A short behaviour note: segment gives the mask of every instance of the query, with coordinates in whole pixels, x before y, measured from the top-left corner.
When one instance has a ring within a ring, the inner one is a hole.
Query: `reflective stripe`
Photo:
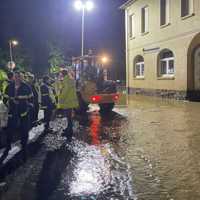
[[[22,117],[25,117],[28,113],[29,112],[25,112],[19,115]]]
[[[21,100],[25,99],[29,99],[30,98],[29,95],[24,95],[22,96],[16,96],[17,99],[23,99]]]
[[[41,109],[47,109],[47,106],[41,106]]]
[[[49,94],[41,94],[41,96],[49,96]]]
[[[10,97],[6,94],[3,94],[3,97],[9,99],[14,100],[14,97]]]
[[[9,97],[7,94],[3,94],[3,95],[5,98],[9,98]]]
[[[28,94],[29,98],[31,98],[33,97],[33,93],[32,92],[29,96]]]

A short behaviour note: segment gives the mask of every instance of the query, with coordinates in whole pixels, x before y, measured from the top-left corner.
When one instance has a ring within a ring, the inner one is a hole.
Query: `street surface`
[[[45,136],[35,144],[27,162],[19,164],[13,164],[12,168],[5,177],[6,187],[1,192],[0,200],[77,200],[81,199],[90,200],[200,200],[200,119],[199,115],[200,111],[200,103],[183,102],[149,97],[132,96],[128,98],[128,106],[119,106],[109,115],[100,115],[96,106],[92,107],[89,113],[83,116],[77,116],[75,121],[74,136],[72,143],[68,144],[65,139],[61,136],[63,128],[67,125],[67,120],[62,118],[58,118],[50,124],[54,128],[54,132]]]

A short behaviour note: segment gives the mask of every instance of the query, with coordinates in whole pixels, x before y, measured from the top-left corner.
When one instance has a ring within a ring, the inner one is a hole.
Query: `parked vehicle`
[[[75,70],[75,74],[77,85],[78,94],[80,107],[80,111],[85,111],[88,109],[88,105],[91,104],[98,104],[100,108],[100,112],[106,113],[111,111],[114,107],[115,103],[119,99],[119,95],[117,92],[116,84],[115,81],[109,80],[107,80],[107,70],[103,68],[103,66],[98,56],[94,56],[86,55],[87,56],[73,58],[73,66]]]

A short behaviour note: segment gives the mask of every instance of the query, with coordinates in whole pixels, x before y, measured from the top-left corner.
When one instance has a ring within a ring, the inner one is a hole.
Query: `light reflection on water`
[[[85,194],[89,195],[93,194],[97,194],[103,191],[104,189],[104,185],[107,185],[109,182],[109,175],[110,171],[109,168],[109,164],[110,163],[106,162],[106,157],[101,153],[100,149],[94,146],[86,147],[88,148],[82,149],[82,150],[80,154],[78,156],[78,161],[76,165],[75,169],[73,173],[74,175],[74,179],[70,185],[70,191],[71,195],[79,196]]]
[[[43,150],[47,155],[41,152],[39,156],[35,156],[35,162],[30,161],[31,167],[28,165],[17,172],[14,175],[18,177],[13,184],[13,188],[6,193],[11,197],[6,199],[27,199],[28,195],[33,200],[38,199],[33,197],[35,180],[37,181],[38,193],[39,199],[64,200],[76,200],[83,199],[88,200],[92,199],[99,200],[194,200],[200,200],[200,120],[199,116],[200,110],[200,103],[181,102],[155,98],[134,96],[129,98],[127,107],[121,106],[115,109],[116,113],[110,115],[102,116],[97,112],[94,111],[85,116],[83,122],[79,121],[77,125],[77,129],[71,144],[66,144],[64,139],[58,133],[48,135],[44,141]],[[60,133],[63,126],[67,124],[65,120],[58,119],[52,126]],[[12,174],[10,182],[14,182],[13,174]],[[28,194],[22,198],[23,192]]]
[[[135,199],[132,190],[132,182],[128,165],[117,155],[116,155],[115,151],[110,144],[90,145],[76,141],[74,141],[74,146],[73,150],[76,155],[71,161],[71,169],[73,167],[72,178],[69,177],[68,169],[66,169],[65,177],[63,180],[61,188],[70,185],[68,196],[72,199],[83,197],[90,199],[91,195],[95,199],[111,199],[113,198],[125,200],[128,199]]]

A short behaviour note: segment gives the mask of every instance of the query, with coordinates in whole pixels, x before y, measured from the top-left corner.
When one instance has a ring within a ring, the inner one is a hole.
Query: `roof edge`
[[[128,0],[128,1],[121,5],[119,8],[125,10],[127,8],[137,0]]]

